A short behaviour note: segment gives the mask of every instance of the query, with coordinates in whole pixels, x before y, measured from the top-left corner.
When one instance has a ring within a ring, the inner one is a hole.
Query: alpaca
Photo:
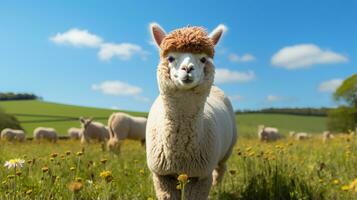
[[[121,113],[117,112],[119,113],[113,113],[109,118],[108,122],[109,136],[109,140],[107,144],[108,148],[109,149],[114,151],[116,150],[120,150],[120,145],[122,140],[127,139],[140,140],[143,146],[145,143],[145,134],[147,119],[143,117],[137,117],[131,116],[125,113]]]
[[[295,140],[306,140],[311,138],[311,135],[307,133],[303,132],[297,132],[297,133],[294,131],[290,131],[289,134],[290,136],[295,138]]]
[[[33,131],[33,135],[35,140],[39,140],[44,139],[54,143],[56,143],[58,139],[57,133],[55,129],[53,128],[38,127]]]
[[[153,179],[156,195],[159,200],[168,199],[180,199],[180,193],[176,188],[178,174],[186,173],[190,180],[185,189],[185,199],[194,200],[207,200],[211,186],[217,184],[221,181],[226,170],[226,162],[230,156],[237,139],[237,131],[235,117],[230,101],[218,87],[213,86],[214,76],[214,67],[213,63],[214,49],[225,29],[223,25],[218,26],[209,36],[202,27],[187,27],[176,30],[168,34],[157,24],[151,24],[151,31],[153,38],[160,50],[160,61],[157,72],[157,78],[160,93],[150,109],[146,130],[147,165],[153,174]]]
[[[280,136],[278,129],[277,128],[267,127],[263,126],[265,125],[259,125],[258,128],[258,137],[260,141],[264,141],[268,142],[271,141],[275,141],[283,138],[281,134]]]
[[[81,125],[82,127],[80,132],[81,138],[81,142],[82,144],[91,142],[89,141],[92,140],[96,140],[99,142],[105,142],[109,137],[109,133],[108,128],[103,125],[102,123],[98,122],[93,122],[93,120],[91,119],[85,119],[81,117],[80,120]]]
[[[81,129],[79,128],[71,127],[73,128],[69,128],[67,132],[68,132],[68,136],[70,139],[77,140],[81,138],[80,132],[81,134]]]
[[[13,141],[17,141],[21,142],[25,141],[26,137],[25,136],[25,132],[23,130],[19,130],[7,128],[6,128],[1,131],[1,138],[2,140]]]

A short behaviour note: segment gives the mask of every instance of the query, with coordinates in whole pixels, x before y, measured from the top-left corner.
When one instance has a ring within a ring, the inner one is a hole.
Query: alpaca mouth
[[[187,77],[186,79],[182,80],[183,83],[188,84],[192,83],[193,81],[193,80]]]

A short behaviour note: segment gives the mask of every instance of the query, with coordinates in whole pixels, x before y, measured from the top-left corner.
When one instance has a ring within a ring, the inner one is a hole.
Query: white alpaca
[[[295,138],[295,140],[306,140],[311,138],[311,135],[307,133],[303,132],[300,132],[290,131],[289,134],[291,137]]]
[[[56,130],[52,128],[40,127],[39,127],[35,129],[33,133],[34,139],[35,140],[42,140],[42,139],[50,141],[54,143],[57,142],[58,137],[57,134]]]
[[[69,139],[77,140],[81,138],[81,129],[79,128],[71,127],[73,128],[69,128],[67,132],[68,132],[68,135]]]
[[[270,127],[266,127],[263,125],[259,125],[258,128],[258,137],[260,141],[270,142],[271,141],[275,141],[283,138],[281,134],[279,134],[279,132],[277,128]]]
[[[325,143],[329,140],[333,139],[334,137],[334,136],[331,132],[327,131],[324,131],[322,135],[323,144],[324,143]]]
[[[102,123],[98,122],[93,122],[93,120],[92,119],[88,119],[80,118],[81,125],[82,127],[80,132],[81,138],[81,144],[88,143],[92,140],[96,140],[99,142],[105,142],[109,137],[109,133],[108,128],[103,125]]]
[[[226,170],[226,161],[230,156],[237,137],[235,116],[230,101],[219,88],[212,86],[214,79],[214,67],[213,63],[214,47],[218,42],[224,30],[224,26],[219,26],[209,35],[201,27],[188,27],[176,30],[168,34],[157,24],[152,24],[151,29],[153,37],[160,50],[160,62],[157,72],[157,77],[160,93],[151,108],[148,119],[146,133],[147,160],[149,168],[152,172],[156,195],[159,200],[166,199],[180,199],[180,193],[176,188],[178,174],[185,173],[191,178],[185,189],[185,199],[192,200],[207,200],[212,183],[216,184],[221,181]]]
[[[119,150],[120,148],[120,142],[126,139],[139,140],[144,146],[145,142],[145,134],[147,119],[143,117],[137,117],[131,116],[125,113],[121,113],[117,112],[119,113],[113,113],[109,118],[108,122],[109,136],[109,140],[107,144],[108,148],[111,150]]]
[[[1,138],[2,140],[13,141],[18,141],[22,142],[25,141],[25,132],[23,130],[19,130],[7,128],[6,128],[1,131]]]

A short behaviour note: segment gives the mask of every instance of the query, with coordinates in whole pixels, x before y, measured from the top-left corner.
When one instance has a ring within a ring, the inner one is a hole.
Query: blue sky
[[[215,61],[217,69],[216,84],[223,89],[232,100],[235,109],[254,109],[268,107],[334,106],[330,93],[340,84],[341,80],[357,72],[357,0],[336,1],[226,1],[226,2],[206,0],[204,4],[200,1],[154,1],[150,3],[142,1],[22,1],[2,1],[0,8],[0,70],[0,91],[25,92],[33,92],[48,101],[87,106],[143,111],[148,111],[158,92],[156,81],[156,68],[158,61],[158,52],[152,44],[148,28],[149,23],[157,22],[167,31],[187,25],[199,25],[211,30],[222,23],[228,27],[228,31],[218,46]]]

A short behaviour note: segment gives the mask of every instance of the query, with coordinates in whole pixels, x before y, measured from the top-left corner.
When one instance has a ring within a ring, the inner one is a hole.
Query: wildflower
[[[49,171],[49,169],[46,165],[45,167],[42,167],[42,172],[45,173]]]
[[[139,173],[142,175],[146,174],[145,173],[144,169],[140,169]]]
[[[7,183],[7,181],[5,180],[1,182],[3,183],[1,184],[6,185]]]
[[[32,160],[28,160],[27,162],[29,165],[32,164]]]
[[[107,159],[102,159],[99,161],[103,164],[105,164],[107,161]]]
[[[248,154],[249,157],[253,157],[255,154],[255,152],[253,151]]]
[[[33,191],[30,189],[26,191],[26,195],[31,195]]]
[[[66,155],[68,156],[71,155],[71,151],[66,151]]]
[[[357,177],[355,180],[351,182],[349,186],[350,190],[355,191],[353,192],[357,192]]]
[[[340,183],[341,182],[337,179],[333,180],[332,183],[336,185]]]
[[[78,156],[82,156],[84,154],[82,153],[84,152],[80,151],[75,154]]]
[[[58,155],[58,153],[52,153],[51,156],[52,158],[56,158]]]
[[[91,185],[93,184],[93,180],[87,180],[87,183]]]
[[[10,160],[5,162],[4,167],[7,167],[8,169],[13,168],[23,167],[23,166],[25,162],[25,160],[19,159],[12,159]]]
[[[83,184],[80,182],[75,181],[73,182],[72,182],[68,185],[68,189],[71,191],[76,193],[83,189]]]
[[[182,183],[187,183],[188,179],[189,178],[187,174],[180,174],[177,179],[179,181]]]
[[[54,160],[54,158],[50,158],[50,161],[53,162]]]
[[[246,151],[248,151],[252,150],[252,147],[248,147],[247,146]]]
[[[345,185],[341,187],[341,190],[346,191],[347,191],[351,188],[347,185]]]
[[[105,179],[106,182],[111,182],[113,179],[112,173],[109,171],[104,171],[100,173],[100,178],[101,176],[104,180]]]
[[[21,176],[22,174],[22,172],[21,171],[17,171],[16,174],[17,176]]]
[[[70,167],[71,172],[72,171],[75,171],[76,167]]]

